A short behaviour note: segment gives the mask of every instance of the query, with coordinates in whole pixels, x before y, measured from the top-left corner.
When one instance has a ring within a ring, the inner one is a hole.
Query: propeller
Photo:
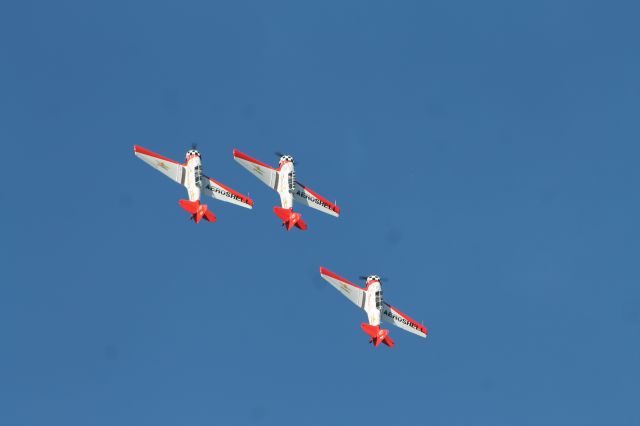
[[[279,158],[283,157],[284,156],[288,154],[285,154],[279,151],[275,151],[274,154]],[[293,163],[296,165],[298,165],[298,162],[294,160]]]
[[[192,143],[191,145],[191,149],[196,150],[197,148],[197,143]]]
[[[381,283],[382,281],[386,282],[390,280],[386,277],[379,276]],[[362,275],[358,277],[359,279],[367,281],[368,276],[364,276]]]

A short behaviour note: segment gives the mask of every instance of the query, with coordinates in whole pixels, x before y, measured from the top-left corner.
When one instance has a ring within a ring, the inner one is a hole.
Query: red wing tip
[[[337,276],[337,274],[336,274],[330,270],[322,266],[321,265],[320,270],[321,275],[328,275],[332,277]]]
[[[321,273],[322,275],[326,275],[334,279],[336,279],[342,282],[343,283],[350,285],[361,290],[363,290],[361,287],[351,282],[345,278],[323,267],[321,267]]]
[[[233,152],[234,158],[238,158],[270,169],[273,169],[273,167],[242,152],[234,148]]]
[[[234,147],[233,152],[234,157],[239,157],[243,159],[247,158],[251,158],[248,155],[241,151],[235,148]]]
[[[155,158],[158,159],[180,165],[180,163],[172,159],[152,151],[148,149],[138,145],[134,145],[134,153],[139,153],[143,155],[147,155]]]

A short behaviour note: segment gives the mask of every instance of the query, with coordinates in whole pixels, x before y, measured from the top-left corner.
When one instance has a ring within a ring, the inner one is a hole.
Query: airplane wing
[[[336,217],[339,217],[340,212],[340,208],[309,188],[297,181],[296,182],[295,191],[293,195],[295,201]]]
[[[365,297],[366,293],[362,288],[353,283],[343,278],[323,267],[320,267],[320,273],[323,279],[324,279],[328,282],[356,305],[364,309]]]
[[[233,154],[235,160],[257,177],[268,186],[273,189],[277,189],[278,175],[274,168],[235,149],[234,148]]]
[[[381,319],[403,329],[419,336],[426,338],[428,331],[426,327],[412,319],[387,303],[383,301],[384,305],[382,311]]]
[[[212,198],[227,202],[247,208],[251,209],[253,205],[253,200],[250,198],[208,177],[202,176],[206,179],[203,191],[204,194],[212,197]]]
[[[134,145],[134,152],[136,156],[154,168],[181,185],[184,185],[186,174],[185,166],[173,160],[151,151],[138,145]]]

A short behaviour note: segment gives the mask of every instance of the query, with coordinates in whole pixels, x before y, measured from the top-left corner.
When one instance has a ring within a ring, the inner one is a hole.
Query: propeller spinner
[[[388,281],[388,279],[386,278],[381,277],[377,275],[373,275],[365,276],[361,275],[360,277],[359,275],[359,279],[367,281],[376,281],[380,282],[384,280],[384,281]]]
[[[284,161],[290,161],[296,165],[299,164],[295,161],[294,161],[293,157],[287,154],[282,153],[282,152],[277,151],[273,153],[280,158],[280,163],[282,163]]]

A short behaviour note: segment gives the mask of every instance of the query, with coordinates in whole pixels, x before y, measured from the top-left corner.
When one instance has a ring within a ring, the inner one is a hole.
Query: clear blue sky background
[[[640,306],[638,165],[640,96],[639,7],[632,2],[557,1],[247,2],[29,1],[3,2],[0,8],[0,142],[3,152],[0,263],[0,426],[423,424],[427,425],[640,425]],[[199,143],[206,173],[255,199],[253,211],[210,200],[219,222],[194,226],[177,204],[185,191],[134,157],[131,146],[139,144],[181,161],[191,143]],[[309,224],[308,232],[283,232],[272,210],[278,196],[232,160],[234,146],[274,165],[276,149],[296,156],[300,180],[342,206],[343,216],[337,220],[310,209],[300,209]],[[426,341],[395,328],[396,349],[372,348],[359,325],[366,316],[318,277],[321,264],[351,279],[374,272],[392,278],[385,287],[385,298],[430,327]]]

